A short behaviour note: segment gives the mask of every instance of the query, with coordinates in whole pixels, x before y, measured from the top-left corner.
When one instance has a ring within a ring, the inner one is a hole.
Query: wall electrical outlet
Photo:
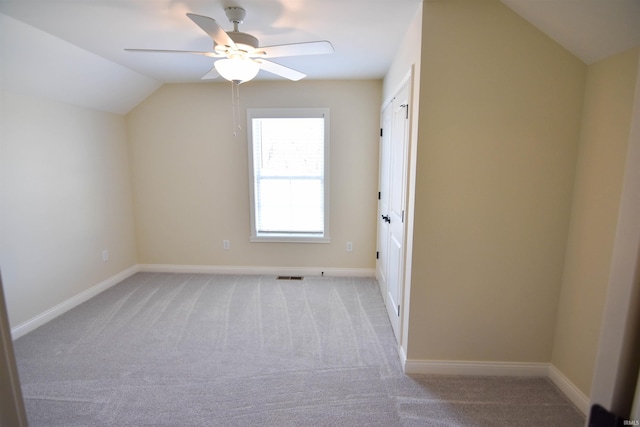
[[[107,249],[104,249],[102,252],[102,258],[105,262],[109,260],[109,253]]]
[[[223,240],[223,249],[228,250],[230,249],[230,241],[228,240]]]
[[[348,243],[347,241],[346,247],[346,251],[349,252],[353,251],[353,243],[349,241]]]

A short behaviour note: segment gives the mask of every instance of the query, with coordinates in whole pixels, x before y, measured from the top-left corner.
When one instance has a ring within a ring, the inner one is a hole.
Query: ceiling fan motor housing
[[[241,32],[233,31],[226,32],[232,40],[236,43],[240,49],[249,51],[246,47],[248,47],[251,49],[255,49],[259,46],[259,42],[257,38],[249,34]]]

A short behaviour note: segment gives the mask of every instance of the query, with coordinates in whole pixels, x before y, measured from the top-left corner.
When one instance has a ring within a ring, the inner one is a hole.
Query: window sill
[[[257,236],[250,236],[250,242],[255,243],[322,243],[330,243],[330,237],[298,236],[274,235],[261,235]]]

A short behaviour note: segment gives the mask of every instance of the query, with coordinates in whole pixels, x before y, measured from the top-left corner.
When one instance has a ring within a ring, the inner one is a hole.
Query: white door
[[[405,216],[408,139],[408,125],[409,85],[407,84],[400,91],[390,104],[383,112],[383,136],[381,142],[381,156],[389,156],[385,159],[381,158],[381,180],[385,177],[384,185],[381,181],[381,194],[379,206],[380,213],[378,218],[379,230],[383,235],[378,237],[380,255],[379,262],[379,276],[384,277],[383,293],[386,307],[396,338],[399,339],[401,306],[404,272],[404,254],[405,230],[404,226]],[[382,192],[383,186],[388,184],[387,199]],[[386,124],[385,116],[390,115],[390,123]],[[388,139],[384,138],[387,132]]]

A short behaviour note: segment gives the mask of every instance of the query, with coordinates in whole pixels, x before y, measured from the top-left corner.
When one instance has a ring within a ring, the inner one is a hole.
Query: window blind
[[[252,135],[255,217],[255,227],[257,235],[324,235],[324,217],[325,125],[323,117],[314,117],[276,118],[252,118]]]

